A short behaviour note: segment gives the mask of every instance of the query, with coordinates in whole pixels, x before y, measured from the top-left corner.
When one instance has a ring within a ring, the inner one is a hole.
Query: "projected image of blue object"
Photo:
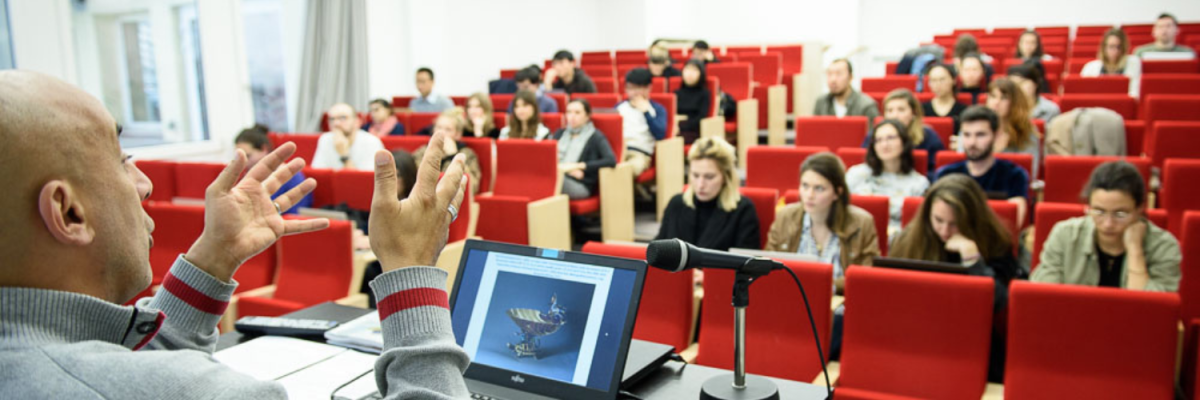
[[[507,272],[498,272],[490,309],[485,321],[476,361],[487,365],[535,374],[552,379],[571,381],[575,373],[595,285]]]

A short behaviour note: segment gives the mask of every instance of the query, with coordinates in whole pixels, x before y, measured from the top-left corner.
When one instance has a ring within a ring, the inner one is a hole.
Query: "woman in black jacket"
[[[683,68],[682,75],[682,86],[675,91],[677,106],[677,113],[687,117],[679,122],[679,131],[687,144],[692,144],[699,135],[700,120],[709,116],[712,103],[712,94],[708,89],[704,62],[697,60],[689,60]]]
[[[703,248],[726,251],[732,248],[761,248],[760,235],[760,225],[753,203],[739,194],[739,180],[735,165],[735,149],[718,136],[698,139],[693,145],[688,156],[690,165],[688,189],[672,198],[666,208],[656,240],[677,238]]]
[[[586,199],[596,193],[599,181],[599,169],[616,165],[616,159],[612,149],[603,132],[597,131],[591,120],[592,107],[586,100],[576,99],[567,104],[567,127],[557,131],[552,136],[558,143],[559,171],[565,174],[562,190],[572,200]]]

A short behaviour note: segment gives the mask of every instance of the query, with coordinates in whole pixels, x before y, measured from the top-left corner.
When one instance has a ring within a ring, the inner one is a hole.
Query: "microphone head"
[[[665,239],[652,241],[647,247],[646,261],[649,265],[658,268],[674,272],[682,271],[686,266],[686,245],[681,239]]]

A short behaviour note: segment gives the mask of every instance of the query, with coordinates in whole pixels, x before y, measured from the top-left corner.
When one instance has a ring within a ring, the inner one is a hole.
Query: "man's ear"
[[[82,246],[90,244],[94,240],[95,232],[88,224],[83,206],[74,190],[66,182],[59,180],[53,180],[43,186],[38,198],[39,214],[48,231],[56,240],[67,245]]]

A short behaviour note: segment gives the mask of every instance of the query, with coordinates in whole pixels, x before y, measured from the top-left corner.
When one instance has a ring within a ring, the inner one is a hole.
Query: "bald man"
[[[152,192],[152,185],[118,145],[119,129],[102,105],[87,93],[48,76],[24,71],[0,71],[0,183],[7,193],[0,197],[0,346],[0,398],[214,399],[277,399],[287,397],[281,386],[237,373],[211,358],[219,334],[215,327],[238,283],[231,278],[240,265],[282,237],[326,228],[327,219],[283,220],[279,214],[317,186],[311,178],[272,201],[270,195],[305,165],[302,159],[284,162],[296,149],[289,142],[267,155],[237,180],[248,160],[241,150],[206,191],[204,231],[188,252],[177,259],[156,294],[131,306],[121,306],[150,284],[149,250],[155,225],[139,204]],[[389,152],[374,153],[376,172],[370,240],[385,272],[371,283],[379,301],[385,348],[376,365],[376,381],[387,398],[461,398],[469,395],[461,377],[470,360],[454,342],[444,286],[446,274],[432,266],[445,243],[449,225],[462,198],[462,160],[455,160],[439,183],[442,136],[434,136],[409,199],[397,201],[396,170]]]
[[[376,152],[384,149],[380,139],[362,130],[358,115],[353,107],[344,103],[339,103],[331,107],[326,114],[331,131],[323,134],[319,138],[313,161],[313,168],[352,169],[374,169],[373,158]]]

